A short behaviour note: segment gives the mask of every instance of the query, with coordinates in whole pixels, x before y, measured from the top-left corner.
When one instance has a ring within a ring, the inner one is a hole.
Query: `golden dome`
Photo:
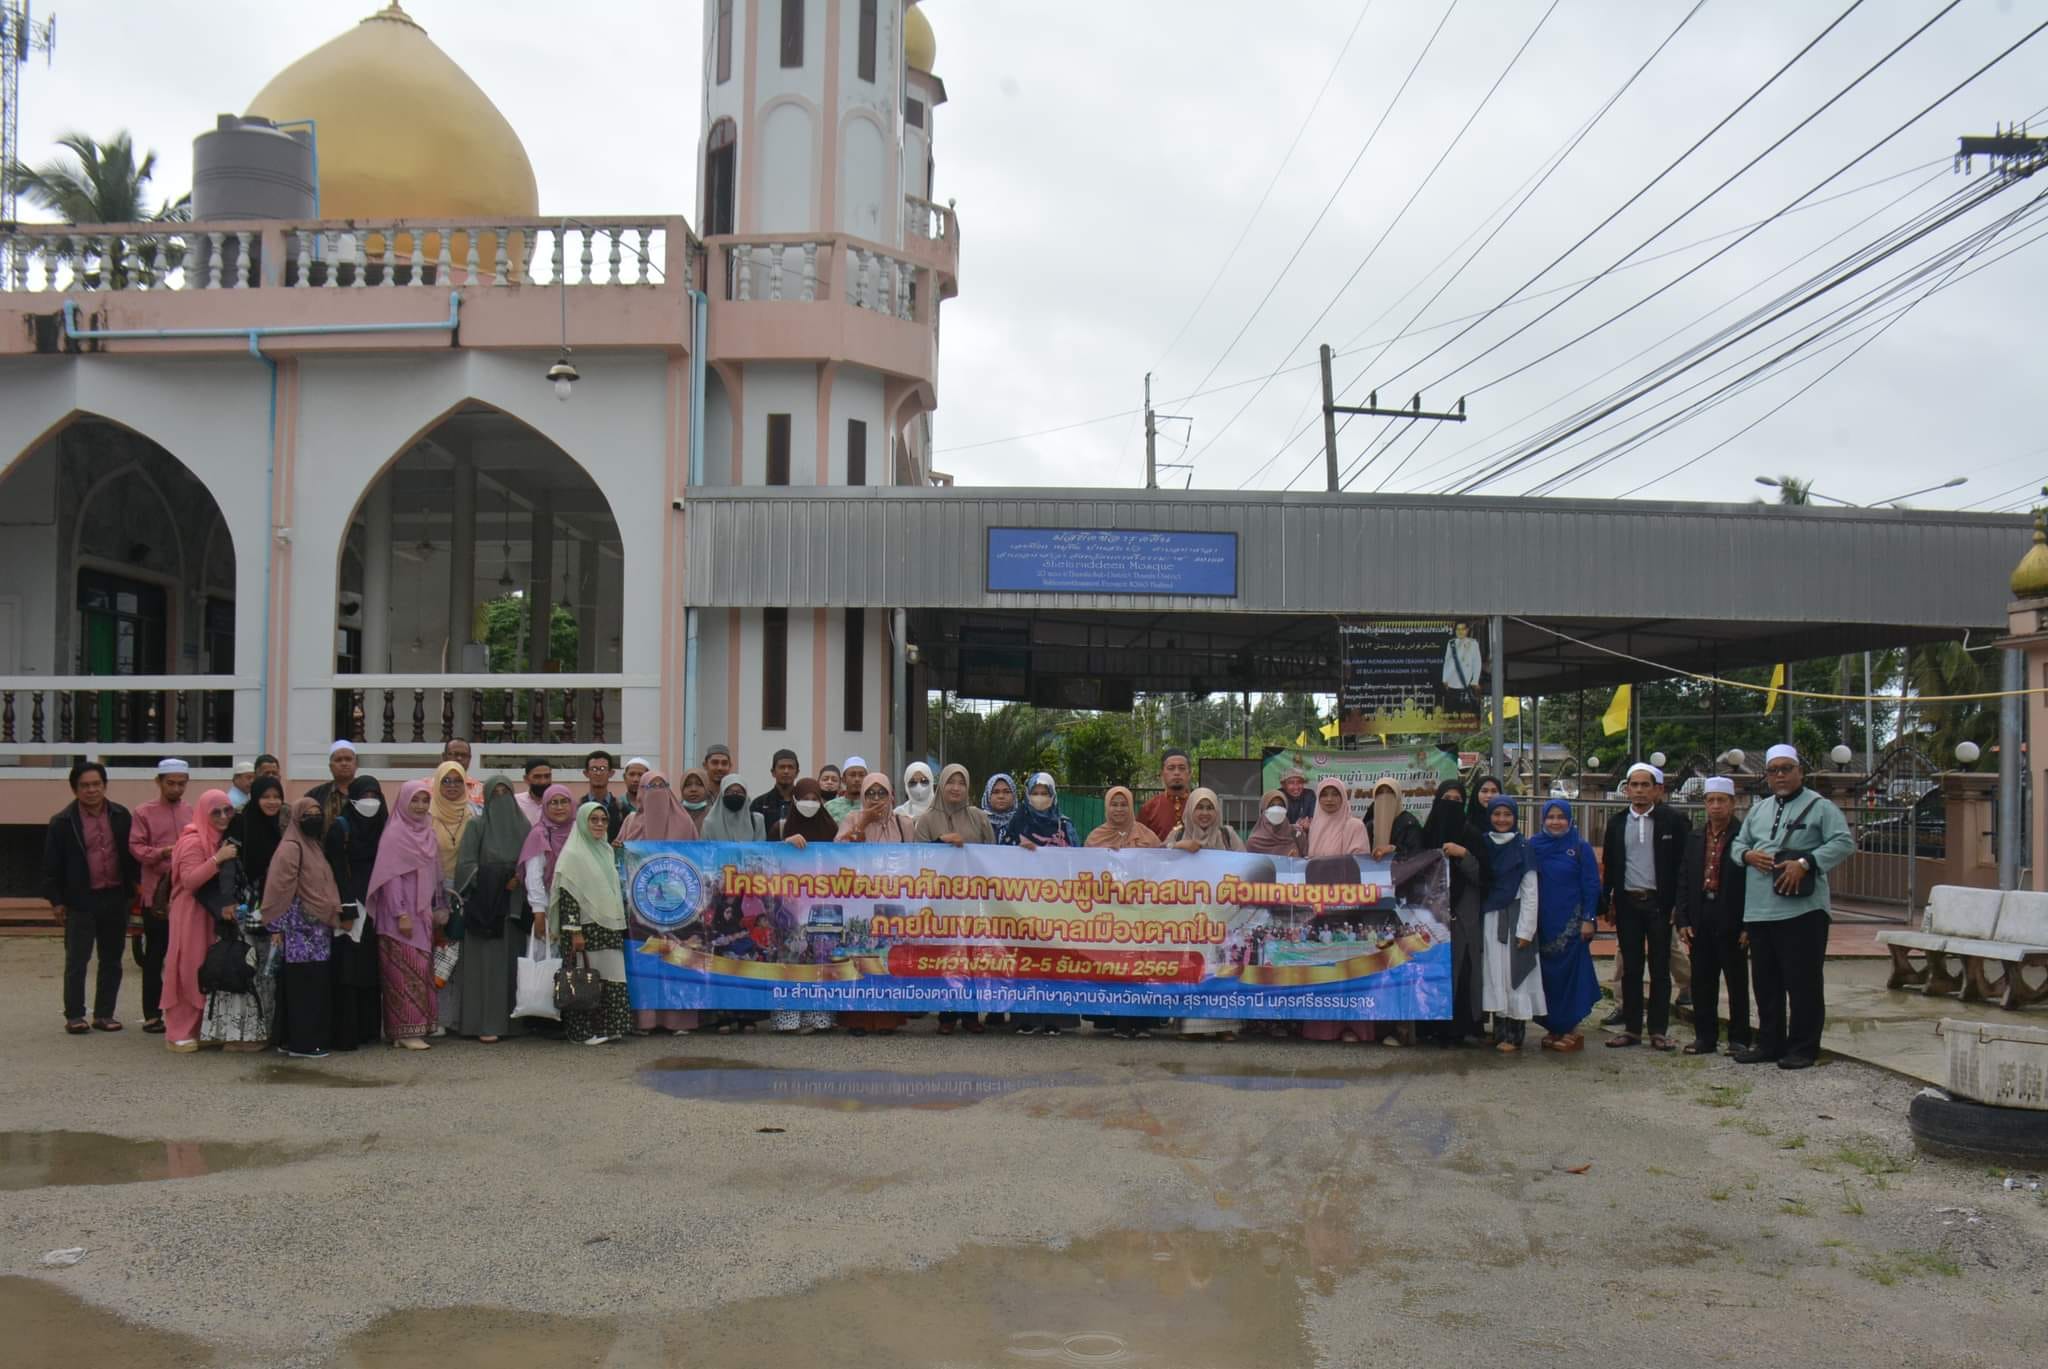
[[[259,91],[246,112],[275,120],[313,119],[317,124],[320,213],[330,219],[532,216],[539,211],[533,169],[517,134],[489,98],[395,1],[289,66]]]
[[[2037,508],[2034,520],[2033,544],[2013,570],[2009,583],[2011,591],[2017,599],[2034,599],[2048,597],[2048,531],[2044,531],[2044,512]]]
[[[904,28],[904,53],[906,64],[910,69],[930,73],[933,69],[936,56],[936,40],[932,27],[920,8],[913,4],[905,13]]]

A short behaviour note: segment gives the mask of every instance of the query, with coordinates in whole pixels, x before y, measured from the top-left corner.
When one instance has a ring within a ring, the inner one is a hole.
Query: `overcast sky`
[[[1370,366],[1351,399],[1404,403],[1420,384],[1430,410],[1469,394],[1470,422],[1404,437],[1351,487],[1428,490],[1605,395],[1967,184],[1947,169],[1957,136],[2048,110],[2046,33],[1815,195],[1842,197],[1784,218],[1614,325],[1503,382],[1501,378],[1660,287],[1836,170],[2048,17],[2039,0],[1966,0],[1826,113],[1638,255],[1688,249],[1612,275],[1482,360],[1477,354],[1569,293],[1514,304],[1424,362],[1460,325],[1384,340],[1491,308],[1650,180],[1832,21],[1849,0],[1707,0],[1642,76],[1426,311],[1414,317],[1536,175],[1683,19],[1693,0],[1561,0],[1539,28],[1548,0],[1172,0],[931,0],[947,103],[936,114],[937,196],[958,201],[963,241],[961,292],[945,315],[937,464],[967,483],[1138,484],[1143,435],[1134,410],[1148,369],[1162,409],[1194,420],[1163,425],[1162,460],[1189,461],[1196,488],[1321,488],[1315,344],[1337,346],[1339,386]],[[1742,436],[1733,436],[1847,354],[1859,336],[1560,488],[1567,495],[1750,499],[1754,474],[1796,473],[1843,500],[1883,499],[1960,473],[1970,482],[1917,504],[2009,504],[2048,474],[2048,443],[2037,417],[2048,247],[2031,245],[1917,306],[1840,369]],[[689,212],[694,201],[699,9],[691,0],[408,0],[407,8],[496,101],[527,144],[545,213]],[[56,63],[24,70],[23,153],[41,161],[58,132],[128,130],[160,152],[159,191],[187,188],[191,136],[247,102],[272,74],[358,17],[345,6],[255,1],[36,0],[60,19]],[[1939,0],[1869,0],[1691,159],[1533,287],[1538,292],[1600,273],[1785,133],[1941,8]],[[2037,187],[2022,181],[1951,227],[1616,417],[1611,435],[1504,478],[1487,492],[1516,493],[1681,408],[1649,406],[2022,205]],[[1536,35],[1427,186],[1416,190],[1533,30]],[[1348,468],[1387,425],[1360,418],[1339,439]],[[1984,249],[1965,271],[2048,226],[2030,218]],[[1449,17],[1404,94],[1395,94],[1449,7]],[[1279,166],[1334,66],[1335,75],[1282,172]]]

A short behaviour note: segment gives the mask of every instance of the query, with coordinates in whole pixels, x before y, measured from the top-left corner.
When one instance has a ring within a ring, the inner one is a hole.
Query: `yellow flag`
[[[1306,730],[1298,733],[1295,745],[1298,748],[1306,748],[1308,744]]]
[[[1502,714],[1503,719],[1510,719],[1518,717],[1521,710],[1519,696],[1504,696]]]
[[[1766,716],[1774,712],[1779,696],[1779,691],[1786,684],[1786,667],[1782,664],[1774,666],[1767,694],[1764,712]]]
[[[1332,740],[1338,737],[1341,731],[1340,725],[1337,721],[1333,721],[1320,727],[1320,736],[1326,740]]]
[[[1624,684],[1617,689],[1602,719],[1603,735],[1613,735],[1626,733],[1628,729],[1632,696],[1632,686]]]

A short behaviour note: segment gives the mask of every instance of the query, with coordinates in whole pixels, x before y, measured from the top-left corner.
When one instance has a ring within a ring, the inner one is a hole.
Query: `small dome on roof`
[[[930,73],[933,69],[936,56],[936,40],[930,22],[914,3],[906,10],[904,24],[904,53],[906,64],[910,69]]]

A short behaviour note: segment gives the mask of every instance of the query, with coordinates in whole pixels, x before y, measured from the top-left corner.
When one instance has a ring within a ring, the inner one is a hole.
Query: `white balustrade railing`
[[[734,243],[729,247],[728,298],[739,300],[790,300],[809,303],[817,298],[820,241],[794,241],[790,242]]]
[[[680,220],[647,218],[595,222],[526,220],[496,222],[336,221],[258,225],[162,224],[61,226],[21,225],[0,231],[0,292],[47,293],[258,288],[324,288],[554,285],[626,287],[665,284],[669,234],[686,231]]]
[[[837,236],[812,240],[729,240],[720,244],[724,255],[724,299],[739,302],[785,301],[810,302],[840,298],[848,305],[905,320],[917,318],[917,278],[923,267],[901,256]]]
[[[629,685],[647,683],[615,674],[481,674],[335,676],[331,689],[337,735],[382,748],[404,750],[409,743],[434,748],[457,737],[492,746],[606,745],[620,735],[622,692]]]
[[[172,675],[160,676],[0,676],[0,759],[82,753],[110,759],[122,756],[157,756],[196,746],[227,752],[238,742],[236,699],[253,697],[252,683],[221,675]],[[244,722],[254,724],[253,708]]]
[[[915,285],[918,268],[914,263],[880,251],[849,245],[841,249],[841,274],[846,302],[854,306],[908,321],[915,317]]]
[[[957,237],[957,221],[952,210],[917,196],[906,196],[904,203],[904,227],[906,236],[942,243],[949,243]]]

